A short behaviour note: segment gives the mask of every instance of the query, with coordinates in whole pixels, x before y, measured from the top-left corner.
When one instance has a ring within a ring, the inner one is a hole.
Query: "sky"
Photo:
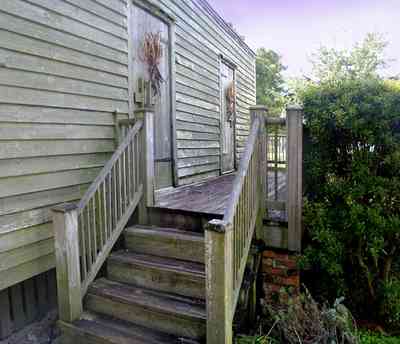
[[[390,44],[386,50],[386,56],[392,60],[389,69],[385,71],[383,75],[390,76],[400,74],[400,0],[239,0],[210,0],[208,1],[227,22],[231,22],[240,35],[245,36],[246,41],[253,49],[263,47],[274,50],[281,54],[284,63],[288,68],[285,74],[289,77],[297,77],[307,74],[311,71],[310,57],[321,45],[340,49],[350,48],[357,42],[362,40],[368,32],[380,32]]]

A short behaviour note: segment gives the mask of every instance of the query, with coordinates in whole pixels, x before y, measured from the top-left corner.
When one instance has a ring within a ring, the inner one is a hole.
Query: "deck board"
[[[177,210],[216,215],[223,215],[228,201],[232,191],[235,174],[230,174],[206,180],[206,181],[176,188],[161,190],[156,192],[156,207]],[[278,177],[278,199],[282,200],[286,199],[286,173],[280,170]],[[274,194],[274,177],[273,173],[269,173],[268,192],[268,198],[273,200]]]

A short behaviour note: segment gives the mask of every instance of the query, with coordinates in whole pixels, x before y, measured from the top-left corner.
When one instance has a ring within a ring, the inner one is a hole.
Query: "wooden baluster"
[[[109,225],[108,220],[108,216],[107,211],[108,213],[107,200],[107,195],[106,186],[107,176],[104,180],[104,181],[102,184],[103,203],[104,225],[104,245],[107,241],[108,239],[108,229]]]
[[[75,205],[63,205],[52,208],[55,248],[57,281],[58,299],[59,319],[68,322],[72,322],[79,319],[82,313],[82,300],[81,285],[80,262],[78,222],[78,213]]]
[[[112,171],[111,171],[107,178],[108,180],[107,184],[108,192],[107,197],[108,201],[107,205],[108,213],[109,226],[108,231],[108,235],[107,239],[111,236],[113,225],[113,217],[112,198],[112,190],[113,186],[112,181]]]
[[[133,197],[132,194],[132,161],[131,146],[131,142],[126,148],[126,158],[127,163],[126,165],[126,169],[127,193],[127,197],[128,195],[127,204],[129,207],[130,203],[130,202]]]
[[[117,161],[117,168],[118,172],[117,176],[117,180],[118,200],[118,221],[120,220],[123,215],[125,210],[124,208],[123,189],[122,169],[122,156],[120,156]]]
[[[278,176],[278,128],[276,125],[274,135],[274,191],[274,200],[277,201],[278,201]]]
[[[232,226],[227,226],[219,220],[214,220],[207,224],[205,232],[205,252],[206,274],[207,315],[207,342],[214,344],[232,344],[233,336],[232,332],[233,304],[232,296],[233,294],[233,283],[232,244],[233,230]]]
[[[117,172],[116,170],[117,164],[115,164],[112,169],[112,175],[113,193],[112,191],[113,197],[111,207],[113,210],[113,225],[111,230],[113,231],[116,226],[118,222],[118,202],[117,183]]]
[[[288,227],[288,249],[292,251],[301,252],[301,240],[302,232],[301,228],[302,222],[302,144],[303,131],[302,118],[302,108],[297,106],[292,106],[287,108],[287,124],[288,154],[287,177],[288,196],[287,205]]]
[[[126,168],[127,164],[126,159],[126,151],[125,149],[121,156],[122,162],[122,180],[121,180],[123,192],[123,212],[124,214],[126,210],[128,205],[127,196],[127,179]]]
[[[91,226],[90,221],[90,216],[89,207],[85,207],[83,210],[84,215],[85,213],[86,219],[86,229],[85,231],[87,235],[88,253],[88,271],[90,271],[90,269],[93,263],[92,244]]]
[[[96,217],[96,207],[95,205],[96,193],[92,196],[94,197],[90,200],[88,206],[90,210],[90,202],[91,204],[92,214],[91,219],[92,217],[91,225],[92,223],[93,241],[93,262],[95,262],[97,258],[98,250],[98,235]],[[89,213],[90,215],[90,211],[89,209]]]
[[[87,256],[86,245],[87,247],[86,241],[84,227],[84,218],[82,212],[78,217],[78,227],[81,244],[82,249],[80,253],[81,254],[82,266],[81,270],[82,272],[82,280],[86,278],[87,274],[88,267],[87,264]]]

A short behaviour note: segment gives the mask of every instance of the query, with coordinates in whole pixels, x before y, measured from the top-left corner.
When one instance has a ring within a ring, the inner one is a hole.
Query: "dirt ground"
[[[0,344],[49,344],[54,343],[55,339],[59,336],[59,331],[56,326],[57,313],[56,311],[52,311],[43,319],[28,326],[4,340],[0,341]]]

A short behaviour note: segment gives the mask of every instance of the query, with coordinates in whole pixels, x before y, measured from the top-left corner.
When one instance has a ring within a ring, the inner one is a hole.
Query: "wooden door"
[[[143,44],[146,34],[151,33],[155,34],[160,33],[163,54],[159,69],[163,79],[161,86],[160,93],[154,97],[155,105],[155,131],[154,135],[155,139],[154,146],[155,158],[155,183],[156,189],[168,187],[173,185],[172,152],[172,143],[171,84],[170,76],[171,68],[170,34],[169,25],[160,18],[154,15],[138,6],[133,4],[132,6],[131,25],[132,48],[133,68],[132,72],[133,76],[133,83],[134,93],[138,88],[138,79],[149,80],[148,68],[143,56]],[[135,102],[134,107],[136,108],[142,106]]]
[[[228,95],[229,92],[232,96],[235,92],[235,73],[233,68],[222,60],[221,62],[220,78],[221,92],[221,164],[222,173],[228,173],[233,171],[235,167],[235,157],[234,159],[235,147],[235,99],[233,102]]]

